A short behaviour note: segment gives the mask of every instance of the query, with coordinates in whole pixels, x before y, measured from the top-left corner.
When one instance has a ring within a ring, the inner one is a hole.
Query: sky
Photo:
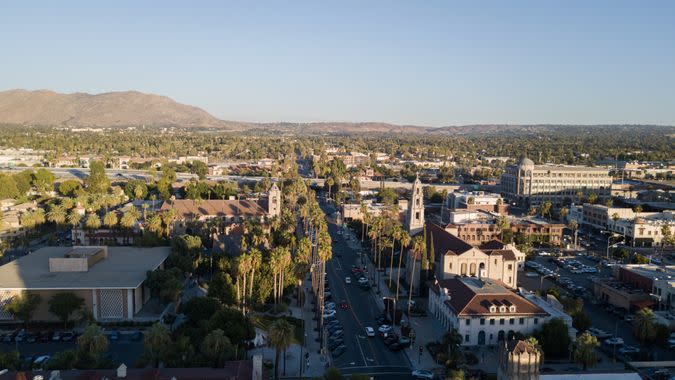
[[[5,1],[0,14],[0,90],[20,88],[93,93],[133,90],[169,96],[179,102],[199,106],[220,119],[259,122],[372,121],[431,126],[491,123],[528,124],[534,123],[593,124],[675,124],[675,1],[449,1],[300,1],[101,1]]]

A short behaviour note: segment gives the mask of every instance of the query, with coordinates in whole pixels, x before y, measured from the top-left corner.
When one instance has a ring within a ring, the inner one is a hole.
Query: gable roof
[[[440,257],[442,255],[449,255],[447,254],[458,255],[470,250],[474,247],[434,223],[426,223],[426,240],[427,248],[431,246],[432,235],[433,237],[433,244],[436,257]]]
[[[517,259],[515,253],[510,249],[503,249],[499,250],[494,250],[486,251],[487,254],[492,256],[493,255],[498,255],[502,256],[504,260],[511,261],[516,261]]]
[[[506,288],[501,282],[489,279],[485,279],[481,280],[476,278],[458,277],[438,281],[438,286],[447,289],[449,297],[445,302],[453,311],[456,315],[463,316],[499,316],[548,315],[544,310],[522,297]],[[490,305],[496,307],[513,305],[517,308],[515,312],[495,313],[490,311]]]
[[[522,340],[510,340],[506,342],[506,350],[513,353],[520,354],[528,353],[531,354],[537,354],[537,349],[530,344]]]
[[[480,249],[485,250],[500,250],[504,248],[505,244],[499,240],[497,239],[492,239],[492,240],[482,243],[479,247]]]
[[[175,213],[175,217],[179,219],[202,216],[213,216],[226,217],[230,216],[257,217],[267,215],[267,212],[259,203],[248,200],[202,200],[198,201],[194,200],[172,200],[165,201],[161,208],[162,211],[173,209]]]

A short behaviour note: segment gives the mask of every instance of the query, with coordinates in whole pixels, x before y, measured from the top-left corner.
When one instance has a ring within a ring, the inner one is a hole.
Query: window
[[[490,325],[495,325],[495,319],[490,319]]]
[[[467,342],[467,344],[470,340],[470,336],[471,335],[467,334],[465,336],[465,342]]]
[[[524,324],[524,318],[519,318],[519,324],[522,325]]]
[[[513,318],[512,318],[509,320],[509,324],[512,325],[516,324],[515,323],[515,319]]]
[[[512,270],[512,266],[513,268],[512,264],[510,264],[507,266],[508,270]]]
[[[465,323],[467,326],[471,324],[471,320],[470,319],[466,319],[466,322]]]
[[[538,324],[538,318],[534,318],[534,324]]]
[[[480,325],[485,325],[485,318],[481,318],[480,321]]]
[[[450,261],[449,266],[449,268],[447,269],[452,270],[452,264]]]
[[[503,325],[505,324],[505,320],[506,319],[502,318],[498,321],[501,322],[498,324]]]

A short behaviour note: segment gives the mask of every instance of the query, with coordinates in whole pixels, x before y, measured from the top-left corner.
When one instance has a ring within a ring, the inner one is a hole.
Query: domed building
[[[578,202],[592,193],[601,198],[610,196],[612,179],[607,168],[548,164],[538,165],[524,155],[516,165],[507,166],[501,178],[501,194],[511,202],[524,207],[537,205],[549,200],[556,208],[567,203]]]

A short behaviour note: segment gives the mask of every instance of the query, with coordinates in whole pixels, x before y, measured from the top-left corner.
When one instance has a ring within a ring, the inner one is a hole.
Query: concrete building
[[[651,264],[631,264],[615,267],[615,276],[618,280],[642,290],[649,295],[656,304],[656,309],[663,310],[668,310],[675,315],[675,266],[659,266]]]
[[[83,247],[45,247],[0,267],[0,305],[5,305],[9,300],[25,291],[41,296],[41,302],[33,316],[34,321],[54,321],[59,319],[48,311],[48,302],[53,295],[60,292],[71,292],[84,299],[85,307],[90,310],[95,320],[132,320],[150,298],[150,291],[144,284],[148,272],[162,267],[164,262],[170,253],[170,247],[142,248],[93,246]],[[0,310],[0,320],[8,321],[14,319],[2,306]]]
[[[345,203],[341,205],[341,213],[344,220],[363,220],[363,216],[361,208],[361,203]],[[367,200],[362,202],[365,205],[368,215],[373,216],[378,216],[392,207],[381,203],[376,203],[371,200]],[[402,199],[398,201],[398,210],[399,214],[407,213],[409,201]]]
[[[535,165],[533,161],[525,157],[516,165],[507,166],[501,178],[501,193],[509,200],[523,206],[538,205],[546,201],[550,201],[556,206],[579,201],[579,195],[585,197],[592,193],[603,199],[610,195],[612,179],[608,169],[599,167],[589,167],[558,165]]]
[[[406,219],[406,229],[411,236],[422,231],[425,223],[424,210],[424,206],[422,184],[418,176],[413,183],[411,194],[411,199],[408,205],[408,211]]]
[[[494,345],[506,340],[511,340],[516,333],[529,335],[550,319],[551,315],[541,308],[519,295],[508,289],[500,282],[485,278],[481,279],[455,276],[456,277],[439,280],[430,286],[429,299],[428,305],[430,314],[437,318],[447,330],[456,329],[462,337],[464,346],[473,346]]]
[[[461,210],[478,211],[478,210],[503,214],[507,213],[507,206],[500,195],[498,194],[479,191],[460,191],[449,193],[446,200],[447,208],[451,210]]]
[[[607,207],[603,205],[589,204],[584,204],[583,209],[583,223],[588,226],[613,232],[624,236],[627,242],[634,246],[657,246],[663,243],[668,245],[672,244],[672,241],[664,241],[664,228],[668,228],[670,232],[666,237],[675,235],[675,215],[673,211],[653,212],[636,212],[630,208]]]

